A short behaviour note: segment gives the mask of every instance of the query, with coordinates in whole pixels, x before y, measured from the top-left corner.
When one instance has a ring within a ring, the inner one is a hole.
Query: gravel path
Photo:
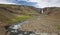
[[[60,22],[60,20],[54,18],[54,19],[50,17],[44,16],[39,16],[39,17],[35,19],[29,20],[23,23],[25,24],[22,25],[22,29],[25,30],[37,32],[43,32],[52,33],[56,33],[60,32],[60,30],[57,30],[55,26],[57,23],[59,26]],[[58,23],[58,22],[59,22],[59,23]]]

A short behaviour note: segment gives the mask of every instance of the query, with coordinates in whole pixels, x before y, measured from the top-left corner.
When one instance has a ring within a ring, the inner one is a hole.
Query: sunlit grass
[[[58,30],[60,30],[60,25],[55,25]]]
[[[33,16],[21,15],[19,16],[14,18],[9,21],[9,23],[11,23],[20,22],[28,19],[33,18]]]
[[[36,17],[34,16],[24,15],[20,15],[13,18],[9,18],[3,15],[0,15],[0,21],[11,23],[19,22],[29,19]]]

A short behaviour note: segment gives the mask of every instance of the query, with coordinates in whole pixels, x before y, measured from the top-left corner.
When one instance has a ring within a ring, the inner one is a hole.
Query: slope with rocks
[[[3,35],[6,30],[5,31],[4,26],[12,24],[12,23],[22,21],[28,19],[27,22],[23,22],[27,24],[22,25],[22,29],[24,30],[38,32],[42,32],[53,33],[51,32],[56,33],[60,33],[60,8],[56,7],[50,7],[44,8],[44,13],[40,15],[39,13],[40,11],[41,10],[33,7],[26,6],[12,5],[0,5],[0,26],[1,30],[0,28],[0,34]],[[34,18],[35,19],[29,19],[30,18]],[[35,18],[35,16],[39,16],[37,17]],[[3,31],[2,32],[2,30],[3,30]]]
[[[5,35],[6,29],[5,30],[4,26],[15,24],[14,23],[23,21],[29,19],[35,18],[35,17],[40,15],[37,11],[37,9],[33,7],[29,6],[17,5],[10,5],[4,4],[0,4],[0,35]]]
[[[22,25],[22,29],[25,30],[37,32],[42,33],[40,32],[51,33],[58,33],[60,35],[60,15],[59,17],[60,13],[60,8],[56,7],[47,7],[49,8],[44,8],[44,13],[35,19],[29,20],[26,22],[25,23],[27,24]]]

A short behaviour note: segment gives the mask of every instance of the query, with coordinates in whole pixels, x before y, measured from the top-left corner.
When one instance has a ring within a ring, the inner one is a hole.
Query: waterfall
[[[43,14],[44,13],[43,8],[42,9],[41,13]]]

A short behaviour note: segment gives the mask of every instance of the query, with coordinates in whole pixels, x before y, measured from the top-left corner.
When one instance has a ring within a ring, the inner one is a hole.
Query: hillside
[[[5,23],[12,24],[10,23],[19,22],[25,20],[29,18],[31,18],[39,15],[39,14],[36,9],[37,8],[27,6],[19,5],[21,6],[17,5],[5,5],[1,4],[0,7],[0,22],[3,23],[1,22]]]
[[[43,9],[44,10],[44,13],[39,16],[38,18],[29,20],[27,22],[25,22],[26,24],[24,24],[22,27],[23,30],[34,31],[34,32],[37,32],[40,33],[43,32],[44,33],[44,32],[49,34],[49,33],[57,33],[58,35],[60,35],[60,8],[57,7],[48,7]],[[51,34],[50,34],[51,35]]]
[[[19,5],[21,6],[17,5],[6,5],[0,4],[0,33],[1,35],[5,34],[6,30],[5,30],[4,26],[14,24],[12,23],[20,22],[26,20],[28,22],[23,22],[27,24],[22,25],[22,29],[25,30],[29,31],[40,32],[38,33],[43,32],[52,33],[56,33],[60,34],[60,8],[58,7],[49,7],[43,8],[44,13],[41,13],[42,8],[37,8],[29,6],[27,6]],[[33,20],[33,18],[34,18],[34,19]]]

